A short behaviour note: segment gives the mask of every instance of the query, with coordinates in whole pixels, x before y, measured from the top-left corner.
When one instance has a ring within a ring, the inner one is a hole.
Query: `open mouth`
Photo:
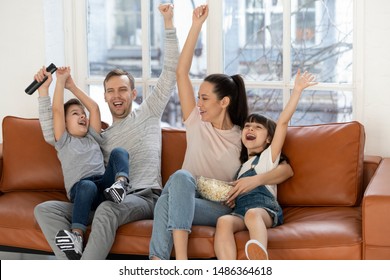
[[[256,138],[257,137],[253,134],[250,133],[246,134],[246,140],[251,141],[255,140]]]
[[[119,107],[123,105],[123,102],[119,101],[117,102],[113,102],[114,107]]]
[[[79,125],[86,126],[87,122],[86,124],[86,120],[80,120],[78,123]]]

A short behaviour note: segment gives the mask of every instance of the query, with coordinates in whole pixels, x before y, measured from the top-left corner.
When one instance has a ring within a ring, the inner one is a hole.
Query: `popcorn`
[[[233,187],[230,183],[223,181],[222,181],[215,179],[208,178],[201,176],[200,175],[197,179],[197,189],[201,196],[206,199],[213,201],[221,202],[227,200],[227,195],[232,188]]]

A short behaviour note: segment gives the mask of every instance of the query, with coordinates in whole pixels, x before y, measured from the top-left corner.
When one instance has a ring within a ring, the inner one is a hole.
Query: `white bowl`
[[[208,178],[201,176],[200,175],[197,179],[197,189],[201,196],[206,199],[213,201],[221,202],[227,200],[227,195],[232,188],[233,186],[228,182],[223,181],[215,179]]]

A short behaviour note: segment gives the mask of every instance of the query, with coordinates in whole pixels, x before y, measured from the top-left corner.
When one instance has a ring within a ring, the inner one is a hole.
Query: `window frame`
[[[102,85],[103,77],[88,77],[87,35],[87,0],[63,0],[64,28],[64,39],[65,43],[64,50],[65,63],[72,67],[75,79],[79,86],[87,92],[90,85]],[[353,71],[352,84],[320,83],[311,89],[316,90],[352,91],[352,120],[362,119],[364,98],[363,91],[363,68],[364,60],[363,56],[364,50],[363,42],[364,26],[364,9],[365,1],[353,0],[354,7],[353,16]],[[206,46],[207,56],[208,74],[222,72],[224,67],[223,52],[218,50],[223,49],[223,0],[213,0],[208,3],[210,10],[215,11],[210,14],[205,27],[207,34],[207,42]],[[290,0],[281,0],[284,8],[283,19],[283,54],[284,58],[283,63],[283,79],[279,81],[260,82],[245,80],[246,86],[250,88],[281,89],[283,93],[283,108],[288,101],[293,84],[291,69],[290,55],[291,21],[290,13],[292,4]],[[149,92],[148,88],[156,84],[157,79],[150,76],[150,36],[142,36],[142,66],[143,70],[142,77],[135,79],[136,85],[142,87],[143,99]],[[144,33],[149,35],[150,25],[148,14],[150,10],[150,1],[141,1],[141,19]],[[201,79],[192,79],[195,88],[203,81]]]

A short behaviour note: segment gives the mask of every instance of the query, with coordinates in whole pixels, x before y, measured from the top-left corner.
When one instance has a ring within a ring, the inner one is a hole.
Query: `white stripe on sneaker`
[[[81,235],[65,230],[60,230],[57,234],[55,238],[55,242],[58,248],[63,252],[64,252],[68,259],[73,260],[78,260],[82,257],[83,241]]]

